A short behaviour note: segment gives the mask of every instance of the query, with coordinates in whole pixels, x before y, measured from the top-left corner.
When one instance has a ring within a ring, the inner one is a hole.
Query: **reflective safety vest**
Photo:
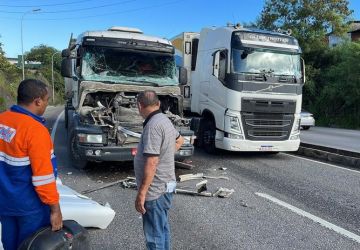
[[[44,125],[45,120],[41,117],[33,114],[20,106],[14,104],[11,109],[0,114],[0,216],[23,216],[39,212],[44,206],[59,203],[59,195],[57,191],[55,178],[57,173],[56,158],[54,154],[53,145],[50,135],[47,129]]]

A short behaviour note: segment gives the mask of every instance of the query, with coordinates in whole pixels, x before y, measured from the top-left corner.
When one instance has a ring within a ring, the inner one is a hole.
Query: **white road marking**
[[[308,218],[320,224],[325,227],[334,231],[359,243],[360,243],[360,236],[353,233],[335,225],[329,222],[311,214],[305,211],[291,205],[271,196],[263,193],[254,193],[257,195],[264,198],[269,200],[294,212],[300,215]]]
[[[283,153],[292,157],[299,158],[305,160],[312,161],[310,162],[320,163],[324,165],[328,165],[328,166],[340,169],[345,170],[352,172],[354,172],[360,174],[360,171],[358,170],[354,170],[343,167],[338,166],[331,164],[318,161],[310,159],[303,157],[296,156],[291,154]]]
[[[51,137],[54,144],[55,134],[57,129],[58,123],[61,117],[64,113],[64,109],[59,115],[56,120],[51,132]]]

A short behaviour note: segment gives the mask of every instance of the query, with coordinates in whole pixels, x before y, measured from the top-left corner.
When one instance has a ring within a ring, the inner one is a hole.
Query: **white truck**
[[[75,42],[70,38],[69,48],[62,51],[62,74],[65,78],[65,93],[67,100],[65,108],[65,125],[68,130],[68,143],[72,164],[78,168],[84,168],[89,161],[131,161],[136,153],[137,144],[143,129],[143,120],[137,109],[136,96],[140,91],[153,90],[157,93],[161,102],[161,109],[168,116],[185,140],[184,144],[176,155],[176,159],[182,160],[192,155],[193,151],[192,139],[193,133],[190,129],[190,120],[183,117],[183,98],[180,92],[179,83],[186,84],[186,70],[181,68],[177,78],[174,54],[174,48],[168,40],[152,36],[144,35],[141,30],[135,28],[121,27],[113,27],[103,31],[88,31],[81,34]]]
[[[275,153],[282,151],[297,151],[300,143],[299,133],[300,113],[302,101],[302,90],[305,80],[305,74],[304,61],[300,58],[301,50],[296,39],[285,32],[273,32],[255,29],[244,28],[239,25],[227,25],[226,27],[210,28],[203,28],[200,33],[192,32],[184,32],[170,39],[176,50],[176,63],[187,70],[189,82],[181,87],[184,98],[185,110],[191,111],[191,114],[196,116],[191,123],[197,137],[197,144],[204,147],[206,152],[214,152],[216,148],[232,151],[270,151]]]

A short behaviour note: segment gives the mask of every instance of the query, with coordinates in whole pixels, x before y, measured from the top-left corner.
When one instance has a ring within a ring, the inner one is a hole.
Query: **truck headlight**
[[[242,134],[242,133],[238,117],[234,116],[225,115],[225,130],[226,132],[235,131],[238,133]]]
[[[102,134],[88,134],[80,133],[79,135],[78,133],[79,142],[82,143],[88,143],[99,144],[103,144],[104,142],[104,138]]]
[[[186,146],[192,145],[193,144],[195,139],[196,139],[196,136],[183,136],[184,140],[184,141],[183,145]]]
[[[295,121],[294,129],[293,133],[296,134],[294,133],[299,133],[300,131],[300,120],[298,117]]]

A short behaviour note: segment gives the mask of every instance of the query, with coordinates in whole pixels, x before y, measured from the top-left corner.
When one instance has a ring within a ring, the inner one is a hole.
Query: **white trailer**
[[[261,30],[244,28],[239,25],[229,25],[225,27],[213,28],[204,28],[200,33],[186,32],[182,33],[171,40],[177,51],[177,63],[188,70],[188,84],[182,87],[186,107],[197,117],[193,119],[192,128],[196,133],[198,139],[197,144],[204,147],[205,151],[212,152],[217,148],[233,151],[269,151],[274,152],[298,150],[300,142],[299,133],[300,114],[302,99],[302,90],[305,80],[304,63],[301,59],[301,50],[296,39],[288,34]]]

